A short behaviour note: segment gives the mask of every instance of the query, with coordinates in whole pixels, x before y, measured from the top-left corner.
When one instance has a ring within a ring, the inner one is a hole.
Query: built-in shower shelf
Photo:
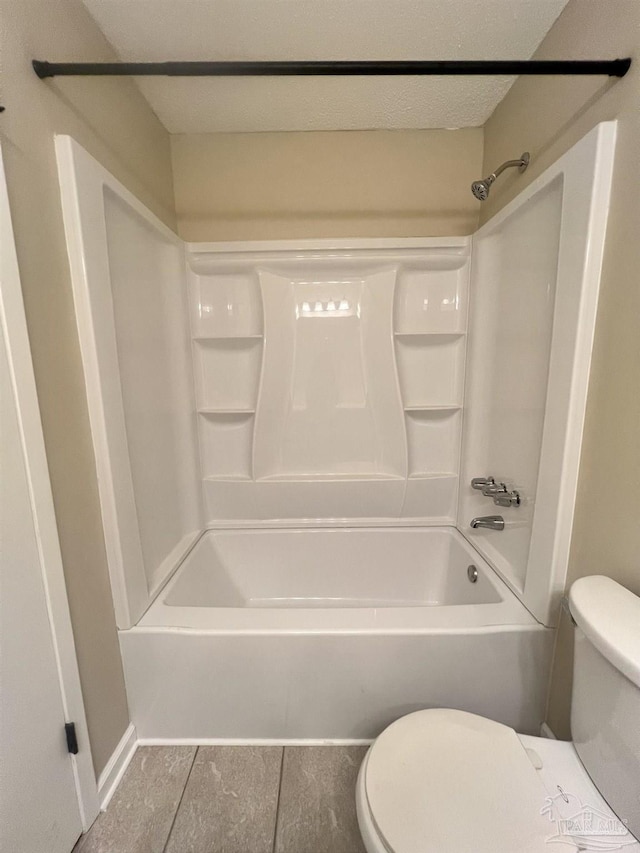
[[[236,335],[230,334],[228,335],[204,335],[196,336],[192,339],[198,343],[236,341],[246,341],[259,340],[263,339],[263,334],[256,334]]]
[[[453,412],[458,411],[462,408],[459,404],[433,405],[426,404],[422,405],[405,406],[404,411],[408,413],[419,413],[423,412],[427,413],[432,412]]]
[[[408,478],[410,480],[425,480],[448,479],[452,478],[457,480],[458,474],[454,472],[446,472],[417,471],[409,473]]]
[[[241,474],[232,474],[226,475],[212,475],[204,477],[203,479],[205,483],[223,483],[252,482],[253,478],[249,475]]]
[[[263,342],[262,335],[235,336],[201,337],[196,339],[194,349],[194,359],[197,407],[200,412],[222,413],[243,412],[252,413],[256,405],[262,358]]]
[[[256,413],[254,408],[198,408],[198,414],[206,416],[216,417],[217,416],[250,416]]]
[[[444,341],[457,339],[465,336],[466,332],[462,331],[445,332],[429,331],[394,331],[394,337],[402,339],[413,339],[415,343],[419,343],[422,339],[426,343],[435,343],[439,340]]]
[[[403,475],[385,472],[369,472],[361,473],[357,472],[351,473],[323,473],[310,472],[308,473],[290,473],[274,474],[258,477],[255,480],[262,482],[348,482],[352,481],[356,482],[365,481],[400,481],[405,479]]]
[[[465,335],[460,332],[441,332],[443,333],[395,334],[395,352],[399,383],[405,412],[414,413],[433,411],[455,410],[463,397],[464,351]]]

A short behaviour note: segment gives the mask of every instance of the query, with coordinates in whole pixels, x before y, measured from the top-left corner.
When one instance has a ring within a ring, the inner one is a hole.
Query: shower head
[[[489,197],[490,188],[500,174],[506,169],[512,167],[518,168],[521,173],[525,171],[530,161],[530,156],[529,152],[524,152],[520,159],[507,161],[500,166],[486,178],[472,182],[471,189],[473,196],[482,202]]]
[[[486,200],[489,194],[491,184],[495,179],[492,174],[489,178],[476,181],[473,182],[471,186],[471,190],[473,194],[478,200],[482,201]]]

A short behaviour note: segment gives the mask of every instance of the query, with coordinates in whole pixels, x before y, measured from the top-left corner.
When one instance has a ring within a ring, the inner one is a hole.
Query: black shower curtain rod
[[[313,76],[380,76],[413,75],[424,76],[537,75],[605,75],[623,78],[631,64],[631,58],[619,58],[612,60],[508,60],[503,61],[447,60],[424,61],[418,60],[392,61],[223,61],[116,62],[102,63],[53,62],[33,60],[34,72],[42,79],[58,76]]]

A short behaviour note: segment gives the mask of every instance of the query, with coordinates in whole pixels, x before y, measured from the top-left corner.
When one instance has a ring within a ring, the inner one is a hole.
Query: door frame
[[[8,362],[15,399],[41,570],[61,691],[65,721],[75,723],[79,752],[71,757],[82,826],[86,832],[100,812],[97,783],[93,765],[62,562],[29,341],[1,147],[0,148],[0,321],[6,341]]]

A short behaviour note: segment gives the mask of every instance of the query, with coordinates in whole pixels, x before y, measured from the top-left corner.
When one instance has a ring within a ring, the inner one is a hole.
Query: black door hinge
[[[76,755],[78,752],[78,744],[75,723],[71,722],[65,724],[65,732],[67,745],[69,753]]]

